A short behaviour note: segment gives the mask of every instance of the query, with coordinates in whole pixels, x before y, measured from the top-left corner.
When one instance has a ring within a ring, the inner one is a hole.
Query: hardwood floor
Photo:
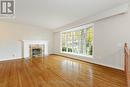
[[[45,58],[41,58],[23,59],[8,61],[0,62],[0,87],[127,87],[126,84],[126,79],[124,74],[122,71],[97,65],[84,62],[67,58],[59,56],[53,55],[51,55]]]

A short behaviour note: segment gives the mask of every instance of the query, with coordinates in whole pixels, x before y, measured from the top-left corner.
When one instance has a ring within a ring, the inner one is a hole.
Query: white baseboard
[[[122,68],[117,67],[105,64],[101,63],[94,62],[90,62],[92,63],[104,66],[116,69],[123,71],[125,70]]]
[[[16,57],[12,58],[8,58],[0,59],[0,61],[5,61],[17,59],[21,59],[23,57]]]

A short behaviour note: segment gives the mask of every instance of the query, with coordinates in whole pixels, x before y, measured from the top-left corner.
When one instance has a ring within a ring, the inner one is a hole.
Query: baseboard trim
[[[97,63],[85,60],[74,57],[70,57],[66,55],[58,54],[52,54],[50,55],[55,55],[65,57],[76,60],[89,63],[96,65],[105,67],[118,70],[125,72],[124,71],[122,68],[114,67],[112,66],[99,63]]]
[[[8,58],[0,59],[0,61],[7,61],[11,60],[22,59],[22,57],[16,57],[12,58]]]

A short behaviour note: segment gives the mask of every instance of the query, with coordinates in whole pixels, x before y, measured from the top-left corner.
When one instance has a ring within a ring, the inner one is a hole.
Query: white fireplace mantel
[[[44,55],[48,55],[48,41],[40,40],[22,40],[22,54],[23,58],[27,58],[30,57],[29,46],[32,44],[38,44],[42,45],[42,43],[45,47],[44,51]]]

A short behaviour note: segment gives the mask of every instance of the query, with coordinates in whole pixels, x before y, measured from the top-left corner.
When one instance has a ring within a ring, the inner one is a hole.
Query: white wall
[[[53,32],[49,30],[45,29],[43,29],[39,27],[28,25],[15,23],[3,22],[0,21],[0,60],[5,60],[17,58],[21,58],[22,56],[22,48],[20,39],[21,40],[43,40],[48,41],[49,45],[48,47],[49,53],[53,53],[52,46],[53,48],[53,43],[52,45],[53,41],[52,38]]]
[[[69,55],[66,56],[70,56],[72,57],[81,59],[87,61],[103,65],[123,70],[124,66],[123,46],[125,42],[128,42],[130,46],[130,15],[130,9],[127,14],[122,14],[110,17],[102,20],[97,20],[99,21],[94,22],[94,32],[95,36],[94,37],[94,58],[81,57]],[[60,54],[60,32],[55,32],[54,36],[55,42],[54,48],[55,54],[66,55],[64,54]]]

